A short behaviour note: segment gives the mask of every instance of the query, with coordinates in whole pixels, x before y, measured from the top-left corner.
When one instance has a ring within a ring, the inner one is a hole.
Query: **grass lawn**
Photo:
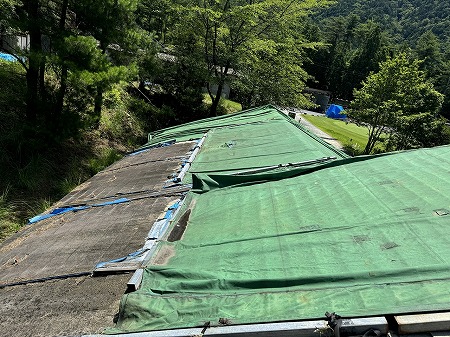
[[[225,114],[227,114],[237,112],[242,110],[242,108],[241,104],[224,98],[221,98],[219,105],[219,110],[220,108],[224,109]],[[210,98],[209,94],[205,93],[204,95],[203,102],[208,106],[212,104],[211,98]]]
[[[326,117],[307,115],[302,115],[302,117],[320,129],[339,141],[350,154],[355,155],[361,154],[367,144],[368,136],[368,129],[357,125],[353,123],[347,123],[344,121],[331,119]]]

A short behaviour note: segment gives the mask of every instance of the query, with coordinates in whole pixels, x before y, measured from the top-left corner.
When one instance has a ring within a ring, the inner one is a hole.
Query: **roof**
[[[102,308],[102,315],[94,311],[92,323],[81,321],[63,331],[67,335],[98,332],[101,327],[111,326],[106,317],[119,309],[117,325],[107,333],[123,333],[199,327],[197,333],[213,326],[271,323],[263,329],[288,329],[284,322],[321,320],[327,310],[348,318],[450,310],[450,294],[448,290],[450,247],[446,229],[450,223],[449,146],[380,155],[351,158],[312,134],[273,107],[267,106],[231,115],[208,119],[158,131],[150,135],[148,144],[91,179],[56,205],[51,217],[44,216],[27,230],[1,246],[0,264],[9,266],[0,273],[2,283],[26,282],[37,278],[56,277],[50,281],[5,287],[7,308],[20,318],[31,302],[24,293],[29,292],[44,305],[40,315],[50,308],[47,296],[52,293],[63,294],[59,287],[68,286],[71,301],[81,301],[79,310],[69,314],[82,316],[92,312],[94,307]],[[124,275],[108,273],[138,270],[129,282],[131,286],[118,305],[121,286],[125,287]],[[81,271],[109,276],[95,278],[67,274]],[[63,322],[68,308],[59,303],[57,317]],[[90,303],[83,302],[87,295],[93,297]],[[186,330],[179,335],[192,335],[192,330]],[[66,280],[55,279],[66,274]],[[4,310],[5,317],[14,317]],[[29,318],[22,323],[30,325]]]
[[[259,180],[249,175],[236,180],[226,175],[198,176],[175,221],[185,231],[174,240],[161,240],[159,250],[145,270],[141,289],[124,297],[118,327],[120,331],[153,330],[198,326],[203,322],[217,322],[224,317],[235,324],[287,321],[301,319],[320,319],[325,311],[335,311],[345,317],[354,317],[445,310],[449,310],[448,280],[450,276],[450,240],[446,234],[450,219],[450,186],[448,176],[450,164],[450,146],[380,156],[338,160],[311,168],[294,168],[294,176],[280,178],[278,171]]]
[[[24,230],[0,244],[0,296],[2,300],[0,330],[0,336],[73,336],[85,333],[97,333],[114,324],[113,319],[117,312],[120,299],[126,289],[130,275],[125,273],[104,273],[98,277],[90,277],[97,264],[123,257],[142,248],[151,226],[168,207],[184,193],[181,187],[165,188],[164,184],[168,175],[176,172],[182,160],[189,156],[190,149],[195,146],[195,142],[185,142],[165,148],[157,148],[135,155],[127,156],[82,184],[51,208],[58,211],[52,216],[28,225]],[[134,270],[139,266],[129,262],[122,270]]]

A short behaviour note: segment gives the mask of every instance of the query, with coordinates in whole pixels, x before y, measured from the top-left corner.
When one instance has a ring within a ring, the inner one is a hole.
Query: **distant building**
[[[319,112],[325,113],[327,109],[330,99],[331,95],[330,91],[321,90],[307,87],[303,91],[303,93],[312,95],[314,99],[312,100],[315,104],[319,105]]]
[[[29,35],[0,35],[0,49],[7,52],[12,53],[17,52],[17,50],[25,50],[29,48],[30,40],[30,39]]]

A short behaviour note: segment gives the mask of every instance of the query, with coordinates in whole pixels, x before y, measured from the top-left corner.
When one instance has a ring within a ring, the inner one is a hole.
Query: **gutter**
[[[224,326],[210,327],[205,323],[205,327],[155,331],[107,335],[118,337],[183,337],[204,336],[227,337],[319,337],[326,334],[321,329],[329,329],[326,320],[317,320],[315,321],[287,322],[281,323],[247,324],[249,325],[228,325]],[[362,335],[372,330],[377,332],[381,335],[386,335],[388,332],[388,321],[383,317],[370,317],[364,318],[342,319],[342,323],[340,329],[341,335],[349,336]],[[105,335],[85,335],[82,337],[105,337]]]

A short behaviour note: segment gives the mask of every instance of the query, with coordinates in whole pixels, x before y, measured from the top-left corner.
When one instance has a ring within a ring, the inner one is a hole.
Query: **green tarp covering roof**
[[[268,119],[257,124],[248,124],[231,127],[213,129],[209,131],[202,149],[190,168],[189,173],[193,174],[202,173],[233,173],[252,170],[263,167],[291,163],[297,163],[331,157],[338,158],[344,158],[348,156],[316,138],[299,126],[287,122],[284,116],[278,114],[277,118]]]
[[[116,332],[126,332],[202,326],[207,322],[219,325],[219,319],[235,324],[313,319],[321,318],[326,311],[335,312],[345,317],[351,317],[450,309],[450,235],[450,146],[358,158],[338,158],[331,162],[232,176],[225,160],[224,172],[212,172],[207,157],[209,143],[205,143],[198,164],[191,167],[204,173],[194,174],[194,188],[187,196],[172,226],[185,227],[184,235],[172,242],[162,240],[155,255],[145,270],[141,289],[123,296]],[[268,155],[276,157],[280,155],[263,136],[260,143],[255,135],[264,133],[262,128],[255,133],[249,132],[249,149],[254,143],[256,153],[263,153],[262,144],[266,144]],[[210,145],[224,143],[232,133],[231,128],[211,134]],[[233,168],[251,167],[267,163],[257,155],[253,165],[249,156],[244,156]],[[323,143],[317,142],[317,155],[324,156]],[[236,127],[236,139],[246,140]],[[269,123],[262,123],[268,134],[272,131]],[[296,151],[293,144],[288,150]]]
[[[267,135],[266,143],[274,133],[271,127],[277,126],[277,138],[291,137],[294,129],[297,135],[294,140],[302,142],[296,144],[298,152],[306,151],[314,147],[316,152],[320,147],[329,149],[329,153],[334,153],[334,155],[347,156],[330,145],[304,128],[287,116],[272,106],[268,105],[263,107],[247,110],[232,114],[209,118],[164,129],[150,133],[148,136],[149,141],[142,148],[150,147],[156,144],[173,140],[179,142],[188,140],[199,139],[208,131],[220,129],[232,129],[231,136],[249,139],[244,137],[256,137],[251,134],[257,130],[265,130]],[[308,149],[302,146],[309,142]],[[260,134],[261,142],[264,142],[263,135]],[[242,129],[243,126],[248,126],[248,128]],[[280,124],[284,127],[280,130]]]

